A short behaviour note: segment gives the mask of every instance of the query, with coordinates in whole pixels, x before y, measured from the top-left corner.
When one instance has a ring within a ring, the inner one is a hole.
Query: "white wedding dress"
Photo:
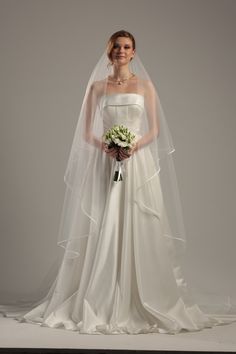
[[[46,300],[23,315],[20,320],[55,328],[60,327],[82,333],[95,334],[113,334],[126,333],[133,334],[154,332],[159,333],[177,333],[182,330],[195,331],[232,321],[211,316],[203,313],[197,304],[192,303],[184,280],[174,268],[168,243],[164,235],[169,232],[168,220],[165,210],[159,174],[155,174],[154,178],[141,190],[137,192],[140,185],[145,178],[144,174],[152,176],[155,171],[152,155],[147,145],[125,160],[125,169],[122,181],[114,182],[113,178],[116,161],[105,153],[97,149],[93,162],[94,169],[99,168],[99,158],[105,159],[104,181],[106,182],[106,199],[99,236],[95,243],[92,235],[80,239],[81,256],[73,259],[63,258],[57,278]],[[115,124],[124,124],[138,135],[141,123],[141,114],[144,107],[144,99],[141,94],[133,93],[118,93],[102,96],[100,106],[104,113],[104,132]],[[83,228],[89,228],[88,210],[85,203]]]

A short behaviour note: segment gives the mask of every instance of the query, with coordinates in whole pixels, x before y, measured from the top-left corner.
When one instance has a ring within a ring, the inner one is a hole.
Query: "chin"
[[[125,58],[116,58],[115,61],[118,65],[123,65],[129,63],[129,62],[130,61]]]

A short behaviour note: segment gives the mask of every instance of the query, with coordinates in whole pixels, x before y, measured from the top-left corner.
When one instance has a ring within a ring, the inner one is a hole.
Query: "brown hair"
[[[123,37],[130,38],[132,42],[133,49],[137,48],[136,47],[136,45],[134,37],[130,32],[124,30],[120,30],[112,34],[110,38],[109,39],[107,46],[107,55],[110,61],[112,61],[112,51],[114,47],[115,42],[118,37]]]

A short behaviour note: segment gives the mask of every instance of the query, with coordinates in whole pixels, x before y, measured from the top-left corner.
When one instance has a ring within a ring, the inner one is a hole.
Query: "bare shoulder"
[[[103,80],[97,80],[99,81],[95,81],[91,84],[90,89],[91,93],[96,96],[99,97],[103,94],[105,87],[105,82],[107,81]]]
[[[155,92],[155,87],[152,81],[148,79],[144,79],[146,80],[143,80],[143,84],[145,95],[153,95]]]
[[[155,88],[151,80],[149,79],[142,78],[138,76],[136,76],[136,83],[135,83],[144,96],[150,96],[150,95],[155,93]]]

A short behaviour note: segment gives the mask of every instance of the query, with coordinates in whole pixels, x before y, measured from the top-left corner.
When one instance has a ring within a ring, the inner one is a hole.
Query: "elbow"
[[[86,132],[83,134],[83,138],[86,143],[91,143],[92,141],[92,134],[90,132]]]
[[[155,127],[152,131],[152,139],[158,138],[159,134],[159,130],[158,127]]]

